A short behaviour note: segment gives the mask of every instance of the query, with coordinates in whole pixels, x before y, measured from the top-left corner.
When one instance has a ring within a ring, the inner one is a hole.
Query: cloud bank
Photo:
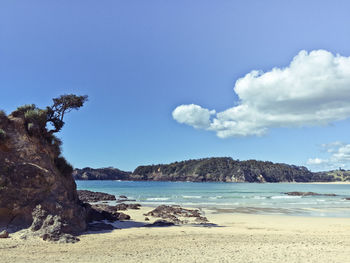
[[[323,144],[322,147],[330,156],[329,158],[325,159],[316,158],[312,158],[308,159],[307,164],[314,167],[315,168],[319,168],[336,169],[340,167],[343,168],[348,167],[348,166],[350,162],[350,144],[348,144],[341,142],[332,142],[334,143],[327,144]]]
[[[198,129],[203,129],[216,132],[217,136],[221,138],[256,135],[264,135],[270,128],[283,127],[297,127],[326,125],[338,120],[342,120],[350,117],[350,57],[335,55],[325,50],[316,50],[309,52],[302,50],[296,55],[288,66],[284,68],[274,68],[270,71],[265,72],[254,70],[237,80],[234,87],[234,91],[239,97],[238,105],[218,113],[214,110],[210,110],[194,104],[178,106],[172,113],[174,119],[180,123],[184,123]]]

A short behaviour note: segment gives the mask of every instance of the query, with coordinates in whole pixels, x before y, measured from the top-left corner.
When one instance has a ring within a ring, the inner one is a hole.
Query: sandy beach
[[[80,242],[73,244],[60,244],[47,242],[37,239],[21,240],[18,233],[12,234],[10,238],[0,240],[0,252],[1,262],[349,262],[350,254],[350,220],[346,218],[324,218],[268,215],[216,213],[209,211],[204,211],[210,222],[218,225],[210,227],[183,225],[185,226],[155,227],[151,228],[137,227],[140,223],[145,223],[143,213],[152,210],[148,207],[144,207],[140,210],[131,210],[126,212],[132,217],[133,221],[122,224],[124,228],[102,233],[88,233],[80,236]]]

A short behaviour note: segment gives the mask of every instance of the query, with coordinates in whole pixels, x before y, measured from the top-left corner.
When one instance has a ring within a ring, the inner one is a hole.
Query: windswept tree
[[[54,133],[59,132],[62,128],[64,124],[63,117],[64,119],[65,114],[73,110],[73,109],[77,110],[84,105],[84,103],[88,100],[88,96],[86,95],[82,96],[78,96],[73,94],[69,94],[67,95],[62,95],[58,98],[54,98],[53,101],[54,102],[52,106],[46,108],[47,114],[47,122],[52,124],[54,128],[53,130],[50,130],[50,133]]]

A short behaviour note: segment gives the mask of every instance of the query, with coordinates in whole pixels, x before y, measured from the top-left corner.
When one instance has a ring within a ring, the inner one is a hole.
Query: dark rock
[[[321,194],[313,192],[287,192],[284,194],[286,194],[290,196],[338,196],[335,194]]]
[[[7,230],[4,230],[0,232],[0,238],[8,238],[9,236],[9,234]]]
[[[164,220],[156,220],[154,223],[145,225],[145,227],[160,227],[169,226],[173,226],[176,225],[172,222],[171,222]]]
[[[147,217],[146,216],[144,220],[146,221],[148,221],[151,220]]]
[[[120,194],[119,199],[127,199],[127,196],[123,195],[121,195]]]
[[[199,223],[208,222],[207,218],[201,215],[201,214],[198,209],[186,209],[181,207],[177,205],[170,206],[164,205],[162,205],[147,213],[143,215],[146,216],[150,216],[157,217],[168,220],[168,221],[173,223],[176,224],[184,224],[190,222],[187,220],[182,220],[178,217],[189,218],[195,218],[195,223]]]
[[[350,200],[350,198],[345,198],[345,200]]]
[[[137,200],[133,199],[118,199],[117,201],[118,203],[127,202],[134,202]]]
[[[99,221],[106,220],[113,222],[119,220],[129,220],[130,216],[120,212],[117,212],[117,210],[115,206],[110,206],[103,204],[96,205],[84,204],[86,206],[87,210],[87,222]]]
[[[88,230],[91,231],[98,231],[111,230],[116,229],[112,226],[114,225],[98,222],[100,223],[94,223],[88,224]]]
[[[89,202],[108,201],[112,201],[116,200],[115,196],[110,194],[100,192],[96,192],[85,190],[77,190],[78,196],[81,201],[85,202]]]
[[[115,206],[117,210],[122,211],[124,211],[128,209],[139,210],[141,206],[140,204],[129,204],[121,203]]]

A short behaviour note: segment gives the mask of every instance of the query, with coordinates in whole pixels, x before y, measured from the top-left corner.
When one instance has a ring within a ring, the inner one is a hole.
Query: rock
[[[119,199],[127,199],[127,196],[123,195],[121,195],[120,194]]]
[[[112,201],[116,200],[116,197],[113,195],[105,193],[100,192],[96,192],[85,190],[77,190],[78,196],[81,201],[85,202],[89,202],[108,201]]]
[[[117,201],[118,203],[127,202],[127,201],[130,202],[134,202],[137,200],[133,199],[118,199]]]
[[[286,194],[290,196],[338,196],[335,194],[321,194],[313,192],[287,192],[284,194]]]
[[[7,138],[5,142],[0,145],[0,227],[9,227],[16,230],[27,228],[34,223],[33,228],[41,230],[45,227],[52,228],[51,223],[55,224],[60,222],[60,233],[76,235],[86,230],[86,212],[78,198],[75,182],[70,172],[69,166],[59,154],[56,138],[49,134],[44,132],[36,136],[29,134],[27,124],[23,117],[15,117],[10,115],[6,121],[0,121],[0,128],[6,132]],[[39,203],[41,208],[45,213],[44,222],[40,225],[33,216],[36,212],[34,211]],[[47,240],[51,240],[58,239],[47,234],[42,236]]]
[[[32,215],[33,217],[33,222],[30,228],[24,231],[21,237],[22,239],[26,239],[31,236],[38,236],[44,240],[57,242],[64,243],[74,243],[80,240],[78,238],[68,233],[67,228],[70,225],[65,224],[62,219],[59,215],[54,215],[50,214],[41,207],[39,204],[33,211]]]
[[[83,204],[86,206],[87,212],[87,222],[99,221],[106,220],[113,222],[119,220],[129,220],[130,216],[120,212],[117,212],[117,210],[115,206],[110,206],[103,204],[95,205]]]
[[[350,198],[345,198],[345,200],[350,200]]]
[[[162,205],[147,213],[143,215],[145,216],[149,216],[158,217],[166,220],[175,224],[184,224],[189,223],[189,220],[193,218],[194,220],[193,224],[194,223],[199,223],[208,222],[208,221],[206,217],[202,216],[198,209],[186,209],[181,207],[177,205],[170,206],[164,205]],[[189,218],[185,220],[180,219],[183,218]]]
[[[98,222],[100,223],[96,223],[88,224],[88,230],[91,231],[98,231],[111,230],[116,229],[110,224],[109,224]]]
[[[130,209],[139,210],[141,206],[140,204],[129,204],[121,203],[115,206],[117,210],[122,211],[126,211],[124,210]]]
[[[9,236],[9,234],[7,230],[4,230],[0,232],[0,238],[8,238]]]
[[[148,221],[151,220],[147,217],[146,216],[144,220],[146,221]]]
[[[169,226],[173,226],[176,225],[172,222],[171,222],[164,220],[156,220],[154,223],[145,225],[145,227],[158,227]]]

